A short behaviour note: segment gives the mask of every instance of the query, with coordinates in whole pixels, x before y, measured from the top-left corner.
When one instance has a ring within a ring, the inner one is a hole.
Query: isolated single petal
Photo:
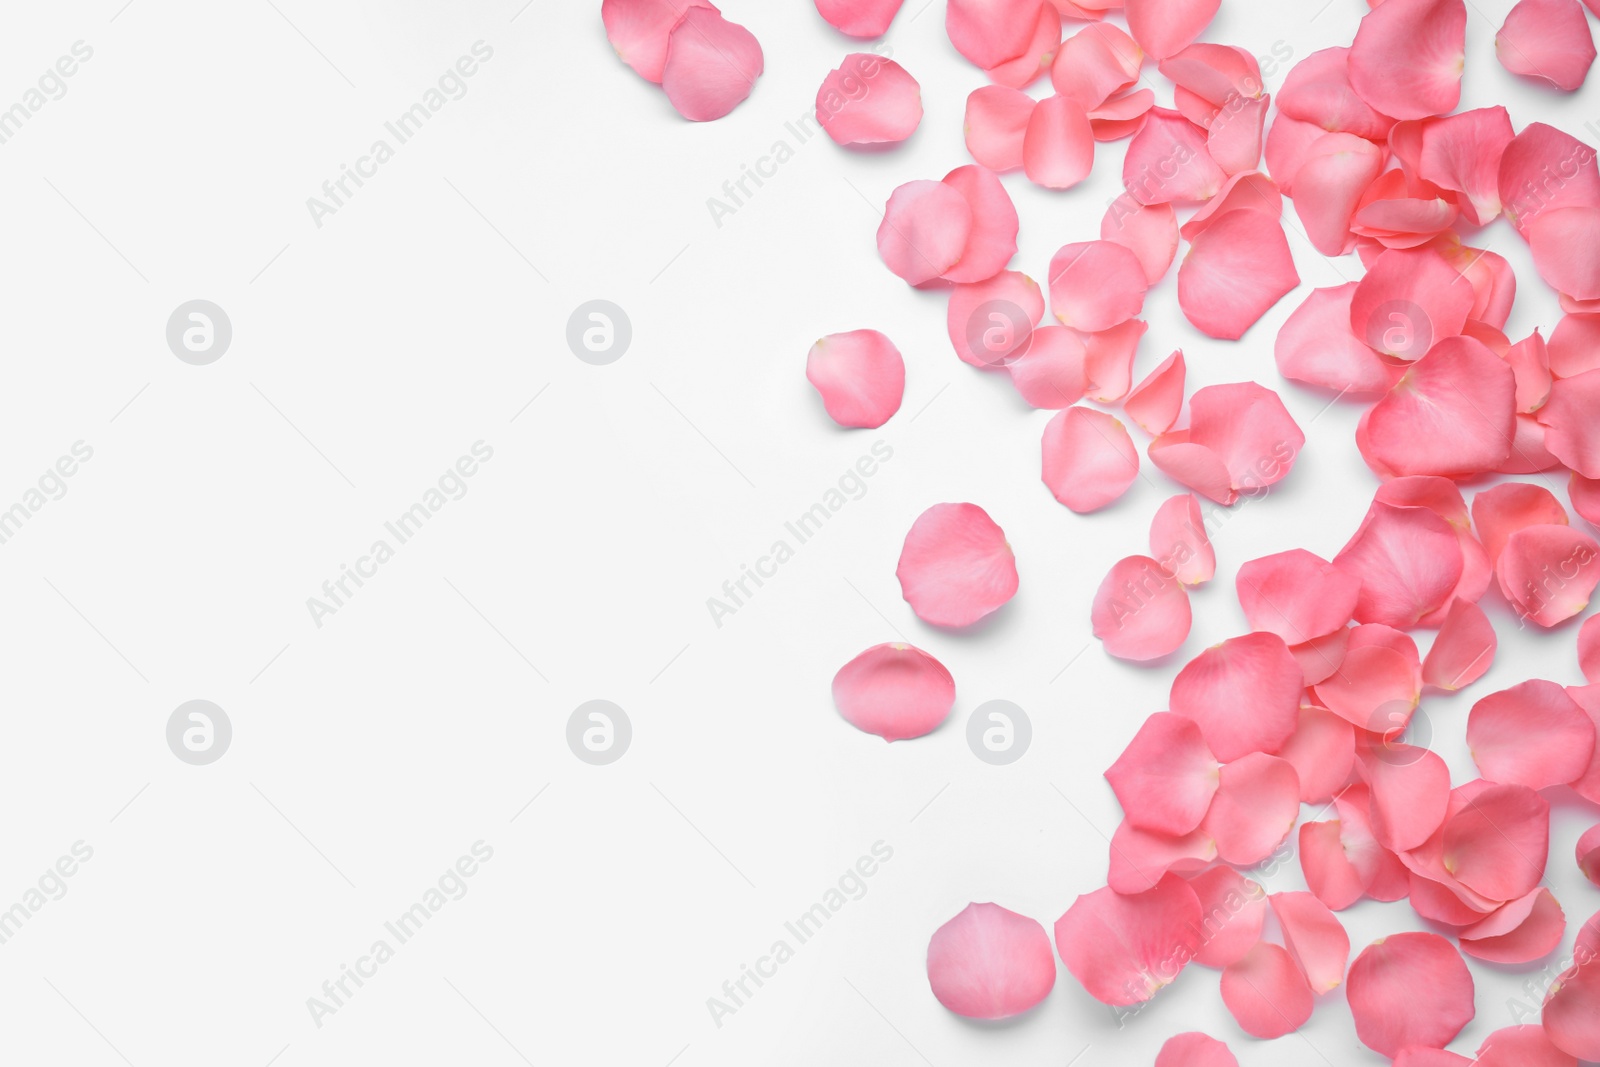
[[[1459,690],[1480,678],[1493,663],[1498,644],[1496,633],[1488,617],[1478,604],[1456,597],[1423,663],[1423,681],[1427,684],[1448,691]]]
[[[923,736],[937,728],[948,715],[955,700],[955,685],[947,669],[928,653],[904,643],[886,643],[869,648],[841,668],[833,680],[833,697],[842,717],[859,729],[892,741]]]
[[[818,121],[834,141],[842,145],[896,143],[910,137],[920,123],[923,113],[920,87],[916,79],[897,63],[870,53],[855,53],[845,57],[840,66],[826,76],[817,94],[816,111]]]
[[[1178,277],[1178,302],[1188,320],[1208,336],[1236,341],[1272,306],[1300,283],[1282,228],[1277,219],[1258,211],[1236,210],[1223,215],[1195,238],[1180,267]]]
[[[902,184],[891,194],[877,236],[879,254],[891,271],[912,285],[923,285],[939,278],[959,262],[973,228],[973,213],[962,193],[950,184],[928,180],[918,180]]]
[[[1136,317],[1142,308],[1147,285],[1142,264],[1136,255],[1125,246],[1109,241],[1098,240],[1069,244],[1058,250],[1050,264],[1050,301],[1056,317],[1061,323],[1082,331],[1095,332],[1109,329]]]
[[[1243,959],[1227,967],[1222,973],[1221,992],[1223,1002],[1243,1030],[1254,1037],[1272,1039],[1292,1032],[1309,1019],[1314,1004],[1313,990],[1284,947],[1263,941],[1257,943]]]
[[[641,76],[654,83],[660,83],[666,62],[669,34],[690,7],[702,7],[714,12],[718,9],[706,0],[602,0],[601,14],[610,43],[621,58]]]
[[[1083,407],[1071,407],[1055,415],[1045,428],[1042,444],[1042,478],[1058,501],[1079,514],[1097,510],[1122,496],[1138,474],[1138,452],[1121,421],[1106,413]]]
[[[1169,699],[1170,710],[1195,720],[1216,757],[1228,763],[1255,752],[1275,753],[1297,728],[1302,686],[1300,668],[1281,639],[1272,634],[1254,633],[1226,640],[1195,657],[1175,676]]]
[[[918,617],[936,626],[961,627],[974,623],[1009,601],[1018,589],[1018,577],[1014,556],[1002,530],[981,507],[968,503],[935,504],[920,515],[907,534],[897,569],[904,597]]]
[[[1585,773],[1595,745],[1595,729],[1588,717],[1558,683],[1535,679],[1489,695],[1475,703],[1468,717],[1466,737],[1474,758],[1484,777],[1497,783],[1518,783],[1534,789],[1570,783]]]
[[[1192,586],[1207,582],[1215,575],[1216,557],[1208,536],[1198,501],[1193,494],[1181,494],[1168,499],[1160,506],[1152,520],[1150,536],[1151,555],[1159,561],[1164,571],[1185,585]]]
[[[996,172],[1004,172],[1021,168],[1024,163],[1024,137],[1035,103],[1034,99],[1021,91],[1004,86],[990,85],[974,90],[967,99],[964,125],[965,143],[969,152],[978,163]]]
[[[1027,1011],[1043,1000],[1053,987],[1057,973],[1049,938],[1041,923],[992,903],[973,903],[933,933],[928,946],[927,971],[932,992],[944,1007],[962,1016],[987,1020],[1005,1019]]]
[[[690,121],[708,121],[724,117],[748,97],[763,68],[763,52],[755,37],[743,26],[727,21],[712,7],[690,7],[670,33],[661,84],[674,108]]]
[[[902,355],[886,336],[876,330],[858,330],[826,336],[817,341],[807,356],[806,377],[821,396],[829,416],[842,426],[872,428],[883,425],[900,407],[904,391],[905,369]]]
[[[1511,9],[1495,38],[1496,54],[1502,66],[1513,74],[1542,80],[1568,92],[1576,91],[1583,83],[1596,56],[1596,52],[1587,18],[1578,0],[1520,0]]]
[[[1145,661],[1165,656],[1180,647],[1188,635],[1192,621],[1191,607],[1184,587],[1166,573],[1161,564],[1148,556],[1131,556],[1118,561],[1103,580],[1094,597],[1091,617],[1094,635],[1102,641],[1107,653],[1121,659]]]
[[[1194,950],[1202,919],[1198,898],[1184,879],[1168,874],[1149,892],[1123,896],[1106,887],[1079,897],[1054,926],[1056,946],[1068,969],[1092,997],[1112,1006],[1128,1006],[1149,1000],[1158,990],[1173,981]]]
[[[1380,939],[1364,949],[1350,967],[1347,982],[1347,996],[1359,1039],[1370,1048],[1392,1058],[1410,1045],[1440,1048],[1453,1039],[1474,1015],[1472,978],[1458,952],[1444,938],[1432,933],[1404,932]]]
[[[1465,52],[1466,8],[1464,0],[1389,0],[1370,11],[1362,19],[1349,54],[1349,71],[1352,88],[1375,110],[1398,119],[1415,119],[1452,112],[1458,104]]]

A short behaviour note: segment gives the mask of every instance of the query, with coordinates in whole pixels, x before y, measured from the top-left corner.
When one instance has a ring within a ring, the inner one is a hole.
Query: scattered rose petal
[[[1226,862],[1245,867],[1264,861],[1288,837],[1299,813],[1299,781],[1293,765],[1282,759],[1259,752],[1252,752],[1222,766],[1218,788],[1201,828],[1216,844],[1218,856]]]
[[[1134,253],[1123,245],[1104,240],[1067,244],[1057,251],[1050,264],[1049,300],[1060,323],[1082,331],[1095,332],[1111,329],[1137,316],[1142,308],[1147,285],[1142,264]]]
[[[947,669],[927,652],[902,643],[886,643],[869,648],[841,668],[833,680],[833,697],[842,717],[862,731],[893,741],[923,736],[937,728],[946,718],[955,700],[955,685]]]
[[[1296,730],[1276,754],[1296,767],[1300,788],[1301,803],[1325,804],[1349,781],[1355,758],[1354,735],[1351,724],[1321,707],[1306,705],[1300,708]]]
[[[896,572],[906,601],[921,619],[936,626],[961,627],[975,623],[1010,600],[1019,586],[1014,556],[1002,530],[981,507],[968,503],[945,503],[932,506],[920,515],[908,532]]]
[[[1045,312],[1044,296],[1036,282],[1021,272],[1002,271],[985,281],[952,287],[947,307],[947,332],[958,357],[964,362],[977,367],[991,369],[1009,366],[1031,352],[1037,324]],[[1060,338],[1050,341],[1049,354],[1059,354]]]
[[[1220,0],[1125,0],[1124,5],[1130,32],[1146,53],[1158,61],[1174,55],[1193,42],[1212,20],[1220,6]]]
[[[1180,671],[1173,682],[1169,700],[1170,711],[1195,719],[1212,751],[1219,759],[1229,763],[1255,752],[1275,753],[1297,729],[1301,690],[1300,668],[1280,638],[1273,634],[1255,633],[1230,639],[1201,653]]]
[[[1538,420],[1545,428],[1544,443],[1551,453],[1578,474],[1590,479],[1600,479],[1600,419],[1594,418],[1594,412],[1600,409],[1600,370],[1590,370],[1572,377],[1558,379],[1552,383],[1549,400],[1537,413]]]
[[[846,35],[863,38],[879,37],[885,33],[903,4],[903,0],[815,0],[818,11],[829,24]]]
[[[1087,387],[1086,366],[1087,348],[1081,335],[1065,326],[1049,325],[1032,329],[1026,348],[1018,348],[1011,342],[1013,354],[1001,358],[1019,394],[1027,403],[1036,408],[1053,409],[1068,408],[1082,398]],[[1006,351],[1007,343],[1002,335],[996,337],[1000,352]],[[1041,295],[1038,314],[1043,314],[1043,300]]]
[[[1349,53],[1349,74],[1352,87],[1375,110],[1398,119],[1416,119],[1453,112],[1459,101],[1464,60],[1467,13],[1464,0],[1388,0],[1364,15]]]
[[[1596,56],[1596,50],[1584,11],[1578,0],[1520,0],[1511,9],[1495,38],[1496,54],[1502,66],[1513,74],[1542,80],[1568,92],[1576,91],[1583,83]]]
[[[1465,954],[1494,963],[1513,965],[1528,963],[1546,956],[1557,947],[1565,931],[1565,914],[1549,890],[1541,887],[1521,897],[1507,902],[1490,915],[1461,931],[1459,935],[1461,948]],[[1522,1061],[1506,1059],[1497,1061],[1508,1065]]]
[[[1558,683],[1535,679],[1484,697],[1472,706],[1465,733],[1474,758],[1485,778],[1498,783],[1519,783],[1533,789],[1571,783],[1585,772],[1595,745],[1595,728],[1589,718]]]
[[[1433,933],[1402,932],[1377,941],[1364,949],[1350,967],[1347,982],[1347,996],[1359,1039],[1367,1046],[1390,1058],[1409,1046],[1441,1048],[1454,1038],[1474,1015],[1472,978],[1458,952],[1442,937]]]
[[[1400,507],[1375,500],[1357,533],[1335,558],[1333,564],[1362,582],[1354,617],[1361,622],[1380,623],[1400,629],[1411,629],[1423,618],[1450,603],[1465,566],[1455,528],[1433,511],[1424,507]]]
[[[1163,571],[1187,586],[1199,585],[1210,580],[1215,575],[1216,561],[1215,552],[1209,540],[1198,500],[1191,494],[1181,494],[1168,499],[1160,506],[1152,520],[1150,536],[1151,555],[1160,562]]]
[[[1580,207],[1600,205],[1600,173],[1594,149],[1562,131],[1543,123],[1534,122],[1527,125],[1508,143],[1502,154],[1498,175],[1498,183],[1504,214],[1525,234],[1529,223],[1541,213],[1575,206]]]
[[[1079,897],[1054,926],[1056,946],[1068,969],[1090,995],[1110,1006],[1128,1006],[1149,1000],[1159,989],[1172,982],[1193,953],[1202,918],[1199,900],[1187,883],[1175,875],[1166,875],[1151,891],[1123,896],[1106,887]]]
[[[1300,280],[1279,221],[1261,211],[1236,210],[1226,213],[1195,238],[1180,267],[1178,277],[1178,301],[1187,319],[1208,336],[1236,341],[1279,300],[1298,285]]]
[[[923,116],[921,90],[917,81],[899,64],[871,53],[855,53],[845,57],[840,66],[828,74],[818,91],[816,102],[817,121],[835,142],[842,145],[896,143],[905,140],[915,131]]]
[[[1299,644],[1344,628],[1353,615],[1361,587],[1360,581],[1344,570],[1303,549],[1294,549],[1246,562],[1240,568],[1236,579],[1237,593],[1243,611],[1252,629],[1276,634],[1290,645]]]
[[[1472,309],[1473,291],[1462,275],[1435,250],[1427,247],[1415,249],[1386,249],[1374,261],[1355,289],[1350,306],[1350,326],[1355,335],[1373,349],[1400,360],[1415,361],[1429,352],[1438,341],[1460,334]]]
[[[1113,96],[1135,83],[1144,57],[1143,51],[1122,29],[1110,24],[1096,24],[1084,28],[1061,43],[1051,69],[1052,84],[1057,93],[1075,100],[1085,111],[1098,108]]]
[[[1314,1001],[1312,989],[1284,947],[1263,941],[1257,943],[1243,959],[1227,967],[1222,973],[1221,992],[1223,1002],[1243,1030],[1252,1036],[1264,1039],[1278,1038],[1295,1030],[1310,1018]]]
[[[1146,556],[1131,556],[1116,562],[1096,591],[1091,616],[1094,635],[1101,640],[1107,653],[1120,659],[1146,661],[1165,656],[1180,647],[1188,635],[1192,620],[1189,598],[1183,586],[1167,574],[1156,560]]]
[[[1004,86],[988,85],[973,91],[968,97],[964,123],[965,141],[968,151],[978,163],[996,172],[1020,169],[1024,163],[1024,137],[1036,101],[1025,93]]]
[[[1042,445],[1042,479],[1058,501],[1075,512],[1083,513],[1098,510],[1122,496],[1138,474],[1138,454],[1124,425],[1111,415],[1084,407],[1071,407],[1055,415],[1045,428]]]
[[[1159,712],[1149,716],[1123,753],[1105,774],[1129,822],[1142,829],[1179,837],[1198,828],[1218,788],[1220,765],[1206,745],[1197,725],[1190,719],[1167,712]]]
[[[1580,629],[1577,642],[1578,660],[1580,668],[1586,679],[1592,684],[1600,684],[1600,615],[1595,615],[1586,620]]]
[[[1042,0],[950,0],[946,12],[946,31],[956,50],[976,66],[984,70],[996,67],[1020,55],[1027,49],[1033,35]]]
[[[1423,663],[1423,680],[1426,684],[1448,691],[1459,690],[1480,678],[1492,665],[1498,645],[1496,633],[1487,616],[1477,604],[1456,597]]]
[[[1046,997],[1055,984],[1056,969],[1049,938],[1041,923],[992,903],[973,903],[933,933],[928,946],[927,971],[933,994],[945,1008],[965,1017],[989,1020],[1008,1018],[1030,1010]]]
[[[602,0],[601,13],[608,39],[619,56],[641,76],[654,83],[660,83],[666,63],[669,35],[689,7],[702,7],[714,12],[718,9],[706,0]]]
[[[1379,358],[1378,354],[1350,330],[1350,306],[1359,282],[1350,282],[1337,287],[1313,290],[1280,328],[1275,346],[1275,357],[1279,371],[1289,379],[1335,391],[1343,395],[1386,393],[1398,379],[1399,371]]]
[[[905,369],[901,353],[886,336],[876,330],[857,330],[828,336],[817,341],[808,354],[805,376],[821,396],[829,416],[842,426],[868,428],[880,427],[898,411],[903,397]]]
[[[1179,231],[1174,210],[1170,204],[1142,206],[1125,192],[1113,201],[1102,220],[1100,238],[1125,245],[1137,255],[1144,268],[1147,283],[1153,286],[1164,276],[1174,260],[1179,241]]]
[[[1181,409],[1186,368],[1181,350],[1177,350],[1128,394],[1123,405],[1124,411],[1148,433],[1159,435],[1167,431],[1177,419]]]
[[[1519,617],[1546,628],[1583,613],[1600,578],[1600,544],[1586,534],[1565,525],[1535,525],[1516,531],[1507,541],[1495,569],[1500,588]]]
[[[980,165],[967,165],[953,170],[942,179],[942,183],[956,189],[964,198],[971,212],[972,224],[958,262],[943,272],[942,278],[951,283],[964,284],[985,281],[999,274],[1017,251],[1018,216],[1010,197],[997,175]]]
[[[1251,381],[1203,387],[1190,397],[1190,429],[1170,431],[1152,442],[1147,452],[1152,463],[1177,481],[1222,504],[1231,506],[1243,492],[1254,495],[1287,476],[1304,444],[1304,436],[1276,393]]]
[[[763,53],[755,37],[744,27],[726,20],[713,7],[690,7],[670,33],[661,82],[671,104],[682,116],[692,121],[708,121],[724,117],[748,97],[763,68]]]
[[[1562,1051],[1552,1042],[1542,1026],[1534,1024],[1524,1024],[1494,1031],[1479,1048],[1473,1064],[1477,1067],[1578,1067],[1576,1058]]]
[[[1228,177],[1206,149],[1204,131],[1179,113],[1156,107],[1150,110],[1144,124],[1131,141],[1123,164],[1123,185],[1133,199],[1142,204],[1205,201],[1216,195]]]
[[[1036,184],[1055,190],[1068,189],[1082,181],[1092,170],[1094,154],[1094,138],[1087,114],[1080,104],[1067,96],[1055,95],[1039,101],[1032,109],[1024,134],[1023,165],[1027,177]]]
[[[1517,530],[1536,525],[1567,525],[1569,520],[1564,507],[1548,489],[1532,483],[1508,482],[1476,493],[1471,506],[1472,520],[1491,564],[1496,564],[1507,541]]]
[[[1187,1032],[1168,1039],[1163,1045],[1156,1058],[1155,1067],[1238,1067],[1238,1061],[1223,1042],[1199,1032]]]
[[[1190,878],[1189,883],[1200,901],[1204,922],[1200,944],[1194,961],[1204,966],[1221,969],[1239,960],[1259,941],[1268,908],[1266,892],[1260,884],[1246,878],[1229,865],[1217,865]]]
[[[1317,996],[1326,993],[1342,984],[1350,950],[1349,938],[1340,922],[1324,904],[1309,892],[1283,892],[1270,895],[1269,902],[1283,932],[1286,948]]]
[[[892,272],[914,286],[924,285],[937,279],[959,262],[973,228],[973,213],[962,193],[948,183],[926,180],[917,180],[900,185],[891,195],[876,237],[880,256]]]

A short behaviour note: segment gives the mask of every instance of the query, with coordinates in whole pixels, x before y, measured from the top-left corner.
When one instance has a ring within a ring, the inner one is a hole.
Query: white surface
[[[0,552],[8,657],[1,908],[81,839],[95,854],[0,952],[4,1061],[85,1065],[468,1063],[1103,1065],[1149,1062],[1165,1035],[1198,1027],[1229,1040],[1244,1065],[1382,1062],[1357,1044],[1339,991],[1323,1000],[1303,1035],[1267,1045],[1242,1037],[1219,1003],[1216,973],[1195,968],[1124,1030],[1064,972],[1043,1007],[1006,1027],[973,1026],[945,1013],[928,992],[921,962],[929,933],[971,900],[994,900],[1051,924],[1077,894],[1101,886],[1116,807],[1100,777],[1187,657],[1244,626],[1230,589],[1241,561],[1297,545],[1331,556],[1353,530],[1375,486],[1351,440],[1359,409],[1281,382],[1271,360],[1274,331],[1308,289],[1359,276],[1290,235],[1304,283],[1236,345],[1203,340],[1180,319],[1171,276],[1151,295],[1138,375],[1182,345],[1192,387],[1252,377],[1278,389],[1310,440],[1291,478],[1218,531],[1219,579],[1196,597],[1196,630],[1174,664],[1138,670],[1089,649],[1088,601],[1109,564],[1141,546],[1150,513],[1175,488],[1154,471],[1107,512],[1079,518],[1055,503],[1037,479],[1042,413],[951,356],[941,295],[910,291],[875,256],[876,209],[895,185],[963,165],[962,102],[981,81],[943,38],[941,3],[910,0],[886,40],[924,87],[925,125],[901,151],[850,155],[817,136],[720,229],[704,203],[808,112],[821,76],[851,50],[803,0],[723,3],[765,45],[767,69],[751,100],[722,122],[689,126],[610,53],[593,2],[476,3],[139,0],[11,7],[0,45],[8,101],[80,39],[95,55],[0,153],[0,188],[9,202],[0,496],[8,506],[80,438],[94,457]],[[920,625],[900,599],[893,567],[908,523],[937,500],[978,501],[1004,526],[1020,560],[1022,592],[980,633],[954,637]],[[934,736],[890,747],[846,727],[833,712],[827,685],[845,659],[899,633],[943,659],[959,681],[957,710]],[[909,361],[905,408],[880,432],[842,432],[828,422],[801,374],[807,347],[822,333],[871,326],[890,333]],[[866,489],[720,630],[703,604],[881,438],[895,451]],[[454,501],[319,630],[304,604],[480,439],[495,453]],[[304,204],[479,39],[495,54],[427,127],[318,230]],[[1518,633],[1499,603],[1500,660],[1468,694],[1424,704],[1458,781],[1473,775],[1461,736],[1472,699],[1535,675],[1576,683],[1571,625],[1550,636]],[[734,1017],[715,1027],[705,1004],[880,839],[894,859]],[[495,852],[453,901],[319,1029],[305,1005],[480,838]],[[1125,145],[1111,144],[1083,187],[1053,195],[1006,177],[1024,220],[1018,267],[1039,279],[1058,245],[1095,236]],[[1229,1],[1206,38],[1304,56],[1350,39],[1364,4],[1338,0],[1308,26],[1316,5]],[[1465,107],[1507,102],[1516,123],[1600,121],[1595,88],[1567,98],[1519,84],[1494,62],[1492,36],[1509,3],[1472,5]],[[963,740],[970,709],[1003,696],[1031,713],[1033,750],[1010,768],[980,764]],[[193,297],[217,301],[233,320],[233,348],[207,368],[175,360],[162,334],[172,308]],[[168,714],[195,697],[217,701],[233,719],[232,749],[208,768],[181,764],[163,741]],[[562,739],[572,709],[603,696],[632,716],[633,749],[609,768],[579,763]],[[562,339],[571,309],[598,296],[631,315],[633,348],[607,368],[579,363]],[[1549,874],[1575,926],[1600,904],[1569,853],[1593,811],[1560,801]],[[1510,333],[1554,325],[1556,306],[1501,223],[1484,236],[1525,282]],[[1523,976],[1474,964],[1479,1014],[1456,1046],[1467,1051],[1501,1025]],[[1343,915],[1356,945],[1417,922],[1406,905],[1361,904]],[[1299,887],[1293,862],[1269,885]]]

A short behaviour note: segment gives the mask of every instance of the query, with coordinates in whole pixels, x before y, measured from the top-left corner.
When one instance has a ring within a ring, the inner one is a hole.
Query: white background
[[[910,0],[886,41],[924,88],[924,126],[897,152],[850,153],[817,136],[720,229],[705,201],[787,133],[853,43],[826,27],[807,0],[726,0],[766,48],[766,75],[727,120],[689,125],[611,53],[594,2],[489,3],[101,0],[9,6],[0,42],[0,107],[82,39],[95,55],[1,151],[6,389],[0,392],[0,505],[10,506],[80,438],[95,456],[0,552],[6,667],[0,909],[81,838],[95,853],[0,952],[0,1059],[87,1065],[434,1063],[1101,1065],[1150,1062],[1165,1035],[1198,1026],[1230,1042],[1244,1065],[1382,1062],[1358,1044],[1338,990],[1299,1035],[1268,1045],[1243,1037],[1219,1003],[1216,973],[1195,967],[1124,1030],[1065,973],[1041,1008],[1005,1026],[971,1025],[938,1006],[923,975],[927,936],[971,900],[996,901],[1051,925],[1077,895],[1102,885],[1116,805],[1100,777],[1190,655],[1245,627],[1231,588],[1240,562],[1298,545],[1331,557],[1354,529],[1376,484],[1352,444],[1358,409],[1279,379],[1271,339],[1306,291],[1360,276],[1355,259],[1327,262],[1288,224],[1303,284],[1236,345],[1202,339],[1180,319],[1171,276],[1150,295],[1138,376],[1181,345],[1193,387],[1253,377],[1279,390],[1309,441],[1289,480],[1218,531],[1219,578],[1196,596],[1196,631],[1172,662],[1144,669],[1109,660],[1089,637],[1088,603],[1113,560],[1143,549],[1149,515],[1176,487],[1152,469],[1112,508],[1078,517],[1054,502],[1037,477],[1042,413],[951,354],[941,294],[911,291],[876,259],[877,210],[895,185],[963,165],[962,103],[982,79],[947,43],[940,1]],[[905,529],[932,502],[977,501],[1003,525],[1020,561],[1020,594],[975,634],[949,635],[920,624],[901,600],[893,571]],[[929,738],[888,746],[841,723],[828,696],[833,671],[864,647],[900,636],[939,656],[959,682],[952,719]],[[878,432],[836,429],[802,376],[806,349],[823,333],[869,327],[890,333],[909,364],[903,411]],[[1472,700],[1535,675],[1577,683],[1572,627],[1523,635],[1492,592],[1500,661],[1469,693],[1423,705],[1457,781],[1475,776],[1461,736]],[[895,451],[867,488],[720,630],[704,604],[881,438]],[[1059,195],[1006,176],[1024,221],[1017,267],[1041,279],[1057,246],[1093,237],[1120,175],[1124,143],[1101,146],[1093,179]],[[454,101],[319,230],[304,204],[480,39],[495,51]],[[305,604],[480,439],[495,453],[455,500],[319,630]],[[495,849],[469,887],[318,1029],[305,1005],[480,838]],[[715,1027],[705,1004],[880,839],[895,856],[740,1012]],[[1365,5],[1230,1],[1205,37],[1266,54],[1348,44]],[[1510,3],[1474,0],[1463,107],[1507,102],[1516,123],[1600,121],[1594,86],[1572,98],[1518,83],[1494,61],[1492,37]],[[963,738],[970,710],[994,697],[1017,701],[1033,717],[1034,747],[1009,768],[979,763]],[[633,719],[633,748],[609,768],[580,763],[563,741],[568,714],[593,697],[617,701]],[[232,749],[207,768],[180,763],[164,743],[167,716],[193,698],[217,701],[233,720]],[[563,340],[568,314],[593,297],[625,307],[635,339],[613,366],[580,363]],[[186,366],[165,345],[167,315],[195,297],[227,309],[235,339],[216,364]],[[1593,809],[1560,795],[1549,877],[1575,926],[1600,904],[1570,858]],[[1502,222],[1479,238],[1519,267],[1513,338],[1557,319],[1519,241]],[[1479,1015],[1456,1045],[1467,1052],[1502,1025],[1522,974],[1475,964]],[[1418,923],[1407,906],[1364,903],[1342,914],[1355,944]],[[1301,887],[1293,862],[1269,886]]]

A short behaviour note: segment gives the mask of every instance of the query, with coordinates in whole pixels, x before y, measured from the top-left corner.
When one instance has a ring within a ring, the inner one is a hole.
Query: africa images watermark
[[[70,846],[70,855],[62,855],[40,875],[35,886],[30,886],[21,896],[20,900],[9,908],[0,912],[0,944],[8,943],[31,917],[53,901],[60,901],[68,892],[67,880],[78,872],[80,864],[88,862],[94,855],[93,848],[79,839]]]
[[[397,548],[409,542],[435,514],[439,513],[449,502],[461,500],[468,493],[468,482],[494,455],[493,447],[480,439],[471,446],[469,455],[461,455],[415,503],[392,520],[384,523],[384,530],[390,536],[376,539],[365,554],[356,559],[354,566],[342,563],[338,577],[323,581],[321,595],[306,598],[306,607],[317,630],[322,628],[326,617],[336,614],[397,552]]]
[[[81,39],[71,45],[70,54],[59,57],[52,67],[47,68],[38,78],[35,86],[27,89],[18,102],[0,112],[0,144],[6,144],[19,133],[26,122],[52,101],[60,101],[68,92],[67,80],[77,74],[81,64],[89,61],[94,55],[94,49]]]
[[[422,93],[420,100],[383,126],[394,143],[383,137],[376,139],[365,154],[357,158],[353,166],[341,163],[339,175],[323,182],[320,196],[307,197],[306,206],[316,228],[321,229],[327,216],[336,214],[371,179],[377,176],[380,167],[394,158],[398,147],[408,143],[448,102],[461,100],[468,92],[468,80],[495,55],[492,47],[480,39],[470,46],[470,55],[463,55]]]
[[[468,882],[494,855],[494,849],[481,839],[470,845],[470,854],[461,856],[423,892],[419,900],[393,920],[383,923],[386,936],[375,939],[367,953],[357,957],[353,966],[341,963],[338,976],[323,982],[320,996],[314,995],[306,998],[306,1007],[316,1028],[321,1029],[325,1024],[325,1019],[341,1010],[367,982],[377,976],[380,967],[394,958],[398,947],[408,943],[448,902],[461,900],[468,893]]]
[[[41,474],[35,485],[24,491],[17,503],[0,511],[0,544],[6,544],[19,533],[23,525],[49,503],[63,498],[68,492],[68,480],[77,473],[81,464],[88,462],[94,455],[94,449],[84,441],[80,440],[73,443],[69,454],[61,456]]]
[[[785,936],[775,939],[766,953],[756,958],[754,965],[740,964],[738,976],[724,981],[718,996],[707,997],[706,1006],[716,1029],[721,1029],[727,1017],[737,1014],[767,982],[777,976],[780,967],[794,957],[798,948],[812,939],[830,919],[852,901],[858,901],[866,895],[869,881],[894,855],[894,849],[881,839],[870,845],[869,854],[862,855],[823,892],[820,899],[794,919],[784,923]]]
[[[892,57],[893,48],[881,41],[872,46],[872,51],[847,58],[846,63],[853,69],[847,69],[838,89],[819,96],[815,106],[793,120],[784,122],[785,137],[780,137],[753,163],[742,163],[738,176],[726,180],[721,187],[721,196],[707,197],[706,206],[713,222],[718,229],[722,228],[725,219],[735,214],[771,179],[777,176],[779,168],[794,158],[798,149],[821,132],[820,117],[837,115],[848,103],[862,100],[871,93],[870,81],[883,69],[882,61]]]
[[[777,575],[779,567],[793,558],[798,547],[810,541],[848,502],[861,500],[868,490],[868,481],[894,456],[893,448],[881,438],[870,446],[869,454],[862,456],[838,478],[836,486],[828,488],[819,500],[794,519],[784,523],[785,536],[775,540],[764,555],[757,557],[754,565],[741,564],[739,575],[723,582],[720,596],[714,595],[707,598],[706,605],[714,626],[720,630],[726,617],[736,614],[771,579]]]

